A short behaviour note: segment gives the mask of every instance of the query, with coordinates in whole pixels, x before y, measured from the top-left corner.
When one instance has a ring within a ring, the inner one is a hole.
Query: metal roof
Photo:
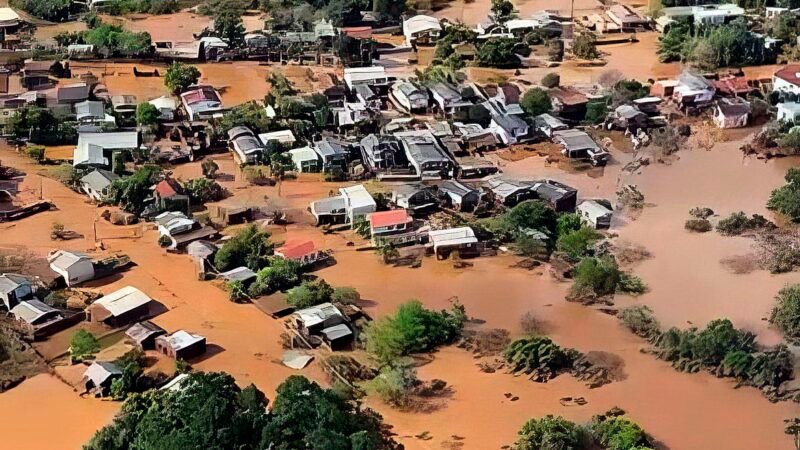
[[[9,293],[13,291],[19,287],[23,285],[31,285],[30,280],[22,275],[9,273],[0,274],[0,292],[5,293]]]
[[[18,320],[22,320],[30,324],[34,323],[44,316],[59,311],[37,299],[32,299],[27,301],[22,301],[11,310],[11,312]]]
[[[115,181],[120,179],[120,177],[112,172],[100,169],[97,169],[80,178],[80,183],[87,184],[97,191],[101,191],[111,185]]]
[[[183,330],[179,330],[168,336],[163,337],[169,344],[169,345],[173,350],[178,351],[184,349],[201,342],[206,341],[204,336],[191,334]]]
[[[469,227],[461,227],[457,228],[440,230],[433,230],[429,232],[429,238],[434,247],[446,245],[463,245],[478,242],[473,230]]]
[[[300,310],[295,313],[303,323],[305,327],[312,327],[320,324],[332,318],[339,318],[343,319],[342,313],[332,303],[325,303],[301,310]]]
[[[59,250],[48,256],[48,261],[51,268],[58,269],[64,271],[68,271],[70,267],[78,263],[88,261],[91,265],[91,259],[89,255],[83,252]]]
[[[151,298],[137,288],[131,286],[127,286],[101,298],[94,303],[102,306],[111,313],[112,316],[118,316],[135,309],[152,301]]]

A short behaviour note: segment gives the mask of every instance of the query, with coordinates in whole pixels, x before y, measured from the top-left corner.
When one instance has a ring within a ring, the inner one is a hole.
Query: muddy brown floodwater
[[[353,234],[323,234],[302,215],[306,205],[335,187],[309,175],[274,187],[245,187],[228,155],[218,157],[225,184],[235,197],[225,201],[278,205],[293,211],[298,223],[272,230],[276,240],[308,236],[321,247],[333,249],[337,264],[316,273],[332,284],[355,286],[363,295],[368,312],[376,318],[391,312],[404,301],[417,297],[430,307],[446,308],[450,297],[457,296],[482,328],[504,328],[519,336],[519,317],[532,310],[556,342],[583,351],[605,351],[623,360],[624,380],[592,390],[566,375],[542,385],[503,373],[482,374],[469,352],[450,347],[436,353],[432,362],[418,369],[421,378],[442,378],[454,387],[453,395],[426,413],[399,412],[368,398],[368,403],[384,415],[408,449],[439,449],[459,442],[466,449],[495,449],[513,442],[517,430],[528,418],[555,413],[580,422],[617,405],[671,449],[791,449],[791,441],[783,432],[783,419],[800,414],[796,403],[770,404],[756,389],[734,389],[734,383],[705,374],[679,374],[667,364],[639,351],[647,345],[622,327],[615,318],[563,300],[568,284],[558,282],[542,271],[512,268],[516,258],[504,255],[473,260],[474,267],[454,270],[451,263],[425,258],[420,269],[385,267],[372,252],[360,252],[347,245]],[[774,343],[779,337],[760,319],[770,307],[773,295],[783,284],[798,280],[797,274],[772,276],[760,271],[738,276],[724,270],[718,260],[748,251],[749,242],[741,238],[724,238],[711,233],[700,236],[685,233],[683,223],[691,206],[709,206],[723,215],[735,210],[764,213],[763,205],[770,190],[781,184],[785,169],[798,162],[789,159],[776,161],[743,160],[737,142],[728,142],[708,152],[685,149],[671,166],[653,164],[628,179],[638,184],[651,204],[636,221],[616,220],[614,227],[622,239],[646,246],[654,256],[633,268],[651,286],[651,291],[637,299],[619,298],[619,304],[642,303],[650,305],[665,325],[687,326],[687,320],[699,326],[716,317],[730,317],[736,325],[757,331],[761,342]],[[115,227],[98,220],[98,237],[109,250],[126,252],[138,265],[120,277],[95,286],[106,293],[125,285],[136,285],[169,309],[153,321],[169,330],[184,328],[207,336],[210,353],[193,364],[201,370],[224,370],[234,375],[241,386],[252,382],[272,397],[275,387],[292,371],[275,362],[283,354],[277,339],[282,327],[252,306],[229,303],[222,291],[195,279],[192,264],[185,255],[166,255],[156,244],[156,232],[141,226]],[[71,424],[68,431],[55,437],[42,432],[12,448],[76,448],[112,417],[119,404],[80,398],[73,390],[50,375],[39,375],[0,397],[0,434],[19,437],[34,418],[10,412],[40,410],[39,422]],[[18,244],[41,256],[56,247],[84,250],[94,248],[92,225],[100,210],[56,182],[46,179],[40,183],[36,166],[7,148],[0,150],[3,163],[27,170],[23,195],[36,199],[40,188],[60,209],[0,226],[0,244]],[[615,154],[615,162],[602,171],[580,172],[545,166],[539,156],[503,164],[506,173],[525,177],[555,176],[579,188],[582,197],[613,197],[621,167],[631,155]],[[80,240],[54,243],[46,239],[53,220],[86,236]],[[175,175],[187,178],[199,175],[199,162],[175,168]],[[584,396],[589,403],[581,407],[563,407],[558,400],[565,396]],[[325,380],[316,362],[301,373],[317,380]],[[427,431],[432,439],[424,440],[413,437]],[[507,400],[506,393],[519,397],[518,401]]]

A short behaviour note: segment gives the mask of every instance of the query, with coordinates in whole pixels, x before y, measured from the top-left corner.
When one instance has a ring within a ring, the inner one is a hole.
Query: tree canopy
[[[552,109],[552,103],[549,95],[547,91],[540,88],[532,88],[525,92],[520,102],[520,105],[527,114],[534,116],[550,112]]]
[[[173,62],[167,69],[164,80],[166,87],[173,93],[178,94],[187,89],[188,87],[197,83],[200,77],[200,71],[194,66],[185,64],[178,62]]]
[[[264,230],[260,230],[254,225],[249,225],[237,233],[235,236],[224,243],[217,252],[214,258],[214,263],[217,269],[221,271],[231,270],[238,267],[245,266],[252,270],[257,271],[269,265],[270,257],[273,253],[274,245],[270,240],[270,233]]]
[[[767,204],[768,208],[779,212],[789,217],[794,221],[800,221],[800,169],[794,168],[790,168],[785,176],[786,184],[783,186],[773,190]]]

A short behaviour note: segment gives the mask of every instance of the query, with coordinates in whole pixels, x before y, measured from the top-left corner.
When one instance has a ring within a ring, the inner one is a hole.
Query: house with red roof
[[[800,64],[791,64],[785,66],[773,74],[773,90],[783,93],[790,93],[796,95],[800,94]]]
[[[302,266],[309,266],[324,260],[328,259],[328,254],[321,250],[317,249],[313,241],[307,240],[294,239],[286,241],[282,246],[275,249],[275,255],[283,259],[297,262]]]
[[[407,209],[395,209],[395,210],[376,212],[368,215],[372,245],[379,245],[385,243],[389,243],[397,245],[410,243],[416,241],[417,236],[413,226],[413,219],[408,213]]]
[[[183,189],[178,182],[172,179],[164,179],[156,184],[153,190],[153,196],[156,204],[163,210],[175,210],[184,212],[188,214],[189,210],[189,197],[183,194]]]
[[[223,107],[220,95],[217,90],[210,86],[195,86],[180,95],[181,102],[188,116],[190,121],[205,119],[212,117],[223,112]]]

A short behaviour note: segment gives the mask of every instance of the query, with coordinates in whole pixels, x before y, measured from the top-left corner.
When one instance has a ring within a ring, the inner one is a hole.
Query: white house
[[[229,145],[241,163],[248,164],[256,162],[261,154],[263,154],[265,149],[261,142],[256,138],[254,134],[249,128],[242,126],[237,126],[232,128],[228,131]]]
[[[442,28],[438,19],[434,17],[423,15],[417,15],[403,21],[403,31],[408,47],[416,43],[425,43],[430,44],[435,42],[438,38]]]
[[[354,86],[359,84],[376,85],[386,84],[388,81],[384,66],[373,66],[367,67],[344,68],[344,81],[349,90],[353,90]]]
[[[48,255],[48,262],[52,270],[62,276],[67,286],[70,287],[86,281],[92,280],[95,276],[94,266],[89,255],[85,253],[62,250],[58,250]]]
[[[315,201],[310,204],[310,209],[315,218],[318,225],[324,223],[343,222],[349,224],[353,224],[356,219],[364,217],[368,214],[376,211],[377,205],[373,198],[363,185],[356,185],[338,189],[340,194],[336,196],[330,197]]]
[[[315,151],[310,147],[306,146],[304,147],[290,150],[287,152],[290,156],[297,171],[303,173],[314,173],[320,171],[320,164],[319,157]]]
[[[777,121],[786,121],[795,122],[800,116],[800,103],[794,102],[785,102],[777,104]]]
[[[223,109],[221,98],[217,90],[210,86],[196,86],[188,90],[180,95],[182,103],[189,117],[190,121],[200,120],[204,118],[209,118],[222,113]]]
[[[796,95],[800,95],[800,64],[792,64],[785,66],[773,74],[773,90],[783,93],[790,93]]]
[[[118,131],[116,132],[79,132],[77,145],[74,150],[73,161],[73,166],[86,165],[102,165],[106,166],[110,165],[110,161],[105,155],[105,151],[124,150],[130,150],[138,148],[139,144],[138,132],[134,131]]]
[[[267,145],[269,141],[276,141],[284,145],[292,146],[296,141],[296,139],[292,131],[287,129],[288,130],[281,130],[259,134],[258,136],[259,140],[264,144],[262,145]]]
[[[109,194],[110,188],[115,181],[120,179],[120,177],[112,172],[101,169],[97,169],[80,178],[81,188],[92,200],[100,201]]]
[[[585,200],[579,204],[576,209],[581,219],[597,229],[606,229],[610,228],[613,211],[598,201],[592,200]]]
[[[425,111],[428,106],[429,97],[427,92],[419,88],[411,82],[403,81],[394,84],[391,91],[392,96],[397,102],[401,106],[410,112],[416,112]]]
[[[174,114],[177,108],[177,103],[175,99],[171,97],[167,96],[162,96],[149,101],[150,104],[156,107],[160,114],[159,120],[166,121],[170,121],[174,120]]]

